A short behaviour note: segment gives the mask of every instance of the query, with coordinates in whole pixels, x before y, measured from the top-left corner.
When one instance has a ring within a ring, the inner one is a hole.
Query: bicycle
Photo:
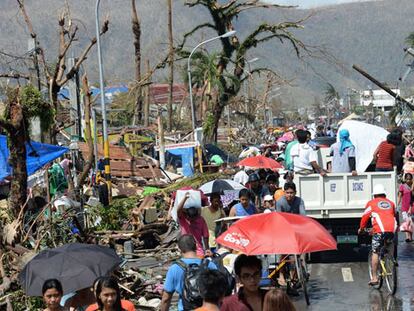
[[[283,273],[287,284],[287,293],[292,289],[297,289],[301,288],[303,292],[305,300],[307,305],[310,305],[310,299],[307,287],[307,282],[308,284],[310,274],[309,274],[307,265],[306,260],[299,255],[294,255],[294,259],[288,258],[292,255],[284,255],[279,263],[275,268],[269,275],[268,278],[272,280],[275,283],[277,283],[276,276],[278,272]],[[295,262],[295,269],[292,276],[290,269],[286,265],[286,264]]]
[[[377,271],[378,284],[372,286],[376,289],[380,290],[385,280],[387,287],[388,292],[392,295],[394,295],[397,289],[397,261],[390,250],[394,248],[392,240],[388,240],[386,239],[383,246],[380,248],[379,257],[379,263]],[[373,275],[372,268],[372,255],[373,253],[371,249],[368,256],[368,269],[370,278],[371,280]],[[365,232],[371,233],[371,231],[366,230]]]

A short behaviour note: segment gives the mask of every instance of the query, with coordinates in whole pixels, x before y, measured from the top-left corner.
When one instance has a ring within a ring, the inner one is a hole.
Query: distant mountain
[[[309,45],[321,47],[335,57],[337,64],[329,63],[321,59],[305,57],[303,61],[299,61],[288,44],[282,44],[276,40],[265,44],[249,53],[249,58],[257,57],[261,60],[254,63],[251,67],[269,66],[288,78],[293,78],[296,87],[283,92],[283,102],[298,106],[312,103],[315,97],[323,91],[327,82],[331,83],[343,94],[347,87],[365,88],[371,83],[350,68],[353,63],[360,65],[379,80],[395,85],[399,77],[405,70],[403,55],[404,39],[414,28],[412,17],[414,13],[414,0],[386,0],[382,1],[351,3],[331,6],[316,10],[277,10],[271,9],[249,10],[241,14],[235,23],[238,34],[243,39],[259,22],[276,22],[284,20],[296,20],[308,15],[314,15],[305,23],[305,29],[296,32],[297,36]],[[101,16],[110,15],[110,30],[103,39],[104,68],[106,80],[114,82],[127,81],[133,77],[133,50],[130,20],[130,1],[122,0],[102,1]],[[153,64],[164,56],[167,50],[166,0],[152,0],[150,1],[137,1],[140,17],[142,21],[142,34],[143,58],[150,58]],[[41,42],[46,47],[50,60],[55,57],[58,39],[57,17],[64,4],[64,0],[26,0],[28,12]],[[0,0],[0,28],[3,34],[0,38],[0,50],[21,55],[27,51],[27,40],[29,36],[22,17],[17,8],[16,0]],[[179,42],[183,34],[198,23],[209,20],[207,12],[201,8],[189,8],[183,5],[184,1],[173,0],[175,42]],[[83,45],[94,35],[94,9],[95,1],[69,0],[72,17],[83,21],[79,31],[81,38],[77,45]],[[92,81],[97,78],[97,63],[95,50],[85,64]],[[190,47],[213,34],[207,31],[194,36],[194,41],[189,41]],[[159,73],[157,80],[163,83],[166,79],[164,73]],[[410,76],[405,85],[413,84],[414,78]],[[12,67],[16,63],[12,62],[6,65]],[[208,49],[214,49],[215,45],[211,44]],[[79,48],[73,54],[78,55]]]

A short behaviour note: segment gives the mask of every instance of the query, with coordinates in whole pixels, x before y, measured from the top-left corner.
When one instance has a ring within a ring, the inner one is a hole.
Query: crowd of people
[[[243,311],[276,310],[290,311],[295,309],[286,292],[278,288],[267,291],[261,289],[260,284],[263,271],[262,262],[259,257],[235,253],[217,244],[216,239],[225,229],[225,222],[218,221],[227,217],[238,218],[260,213],[282,212],[306,215],[305,203],[297,194],[296,184],[292,181],[294,174],[305,174],[317,173],[324,177],[328,172],[357,174],[355,149],[349,131],[343,128],[338,134],[339,140],[330,146],[331,164],[330,168],[321,167],[318,163],[318,158],[315,146],[311,141],[311,133],[304,129],[297,129],[294,140],[284,145],[283,154],[279,153],[276,159],[284,165],[287,173],[282,176],[276,171],[265,169],[254,170],[244,167],[234,175],[234,181],[244,186],[238,193],[238,200],[224,207],[220,192],[209,194],[209,200],[202,200],[202,206],[186,206],[190,196],[188,192],[177,204],[177,222],[180,228],[178,247],[181,253],[181,258],[170,265],[166,275],[161,302],[161,311],[169,310],[173,302],[173,296],[176,292],[179,297],[177,304],[178,310],[196,310],[201,311],[222,310]],[[404,146],[402,131],[394,130],[388,136],[386,140],[380,143],[373,156],[376,171],[391,171],[396,166],[398,171],[403,171],[404,158],[408,161],[414,161],[414,142]],[[126,300],[122,300],[116,279],[109,277],[97,279],[92,288],[94,302],[89,305],[83,301],[85,311],[134,310],[133,304]],[[67,304],[62,303],[63,290],[58,280],[47,280],[43,287],[43,297],[47,310],[70,310]],[[413,173],[406,172],[399,190],[398,205],[400,205],[404,220],[411,217],[413,185]],[[377,212],[379,204],[388,203],[389,216],[394,212],[395,208],[392,202],[385,198],[384,191],[376,189],[374,201],[368,203],[361,225],[362,230],[373,213],[383,213],[384,208]],[[377,250],[381,241],[387,237],[379,227],[372,241]],[[319,126],[316,137],[336,135],[330,128],[325,134]],[[281,273],[277,282],[283,288],[286,284]],[[373,271],[378,267],[378,255],[373,262]],[[406,240],[412,241],[411,233],[407,233]],[[379,281],[375,278],[370,281],[370,285]],[[264,155],[273,156],[265,150]],[[279,185],[283,177],[283,187]]]

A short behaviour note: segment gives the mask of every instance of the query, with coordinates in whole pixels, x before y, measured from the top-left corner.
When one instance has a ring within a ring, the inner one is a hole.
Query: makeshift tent
[[[26,143],[26,157],[27,171],[28,175],[31,175],[48,163],[59,157],[68,151],[69,149],[65,147],[58,146],[46,144],[41,143],[32,141],[30,144]],[[8,163],[9,155],[9,150],[7,144],[7,137],[3,135],[0,135],[0,181],[4,180],[8,176],[12,174],[12,169]]]
[[[374,152],[380,143],[385,140],[389,132],[384,129],[384,128],[362,122],[346,120],[342,124],[338,131],[338,136],[341,129],[347,129],[350,134],[350,139],[355,147],[356,164],[356,168],[357,172],[364,172],[372,161]],[[339,141],[339,135],[336,140]]]
[[[186,147],[188,148],[183,148],[167,149],[167,152],[177,156],[181,156],[182,162],[182,172],[184,176],[189,177],[193,176],[194,172],[193,162],[194,152],[194,148],[192,147]]]

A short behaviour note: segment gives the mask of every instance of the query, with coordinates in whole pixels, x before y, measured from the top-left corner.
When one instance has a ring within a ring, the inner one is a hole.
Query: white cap
[[[265,195],[263,200],[266,201],[273,201],[273,196],[271,195]]]
[[[384,194],[385,196],[386,192],[384,186],[381,184],[376,184],[373,189],[372,195],[377,195]]]

